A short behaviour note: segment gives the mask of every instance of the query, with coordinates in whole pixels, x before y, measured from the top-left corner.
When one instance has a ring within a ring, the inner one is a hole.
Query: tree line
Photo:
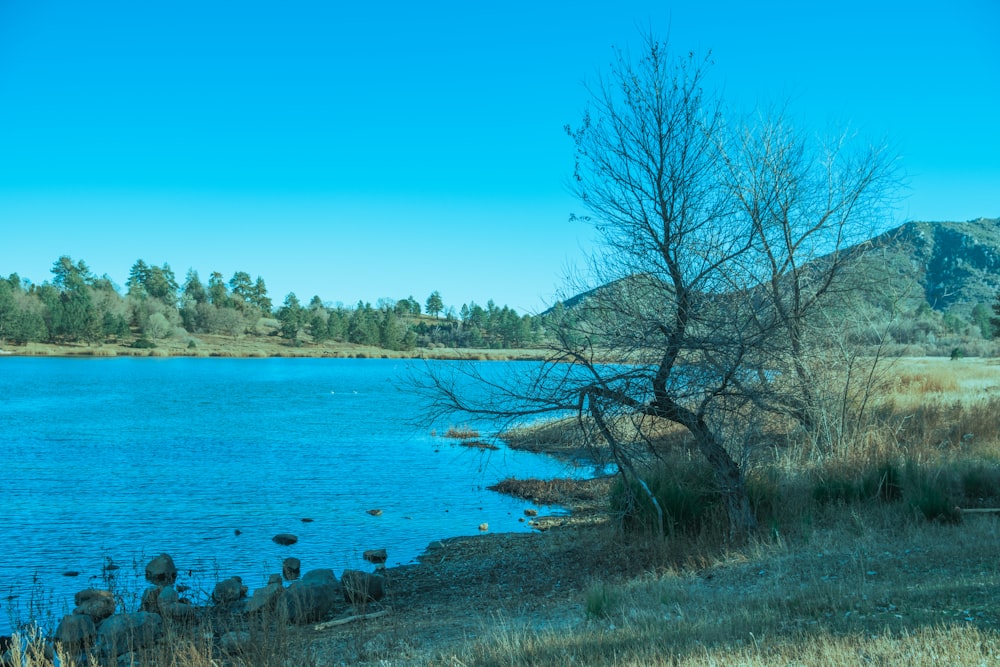
[[[293,346],[331,342],[358,344],[402,351],[423,347],[519,348],[536,344],[544,334],[543,317],[519,314],[507,306],[498,306],[490,299],[484,308],[473,301],[456,309],[446,307],[440,293],[435,290],[422,305],[411,296],[398,300],[382,298],[374,305],[360,301],[353,307],[331,304],[314,295],[306,305],[290,292],[278,307],[273,304],[263,278],[238,270],[227,280],[220,272],[212,272],[204,283],[195,269],[189,269],[181,283],[168,263],[156,267],[139,258],[130,269],[124,294],[107,275],[97,276],[84,261],[62,255],[53,265],[51,279],[38,285],[14,273],[0,280],[0,341],[22,345],[33,341],[57,344],[113,343],[152,347],[160,340],[178,336],[196,347],[199,333],[237,338],[247,336],[274,336]]]

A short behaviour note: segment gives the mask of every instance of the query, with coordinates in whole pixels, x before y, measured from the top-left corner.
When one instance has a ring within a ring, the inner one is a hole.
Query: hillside
[[[877,251],[893,268],[900,282],[893,287],[907,288],[915,298],[918,294],[935,312],[950,312],[968,318],[976,304],[992,305],[1000,288],[1000,218],[981,218],[966,222],[910,222],[872,239],[872,252]]]
[[[990,355],[996,352],[989,320],[1000,289],[1000,218],[980,218],[966,222],[909,222],[879,235],[853,248],[857,253],[849,270],[858,280],[851,295],[855,305],[869,305],[867,312],[873,327],[889,333],[889,343],[901,346],[898,351],[907,354],[949,354],[958,347],[965,354]],[[625,278],[578,294],[564,300],[558,308],[572,313],[599,294],[609,295],[608,290],[627,289],[632,278]]]

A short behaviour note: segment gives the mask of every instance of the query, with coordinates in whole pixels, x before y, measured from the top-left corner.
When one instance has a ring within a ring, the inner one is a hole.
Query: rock
[[[247,631],[230,631],[222,635],[219,640],[219,649],[225,653],[232,654],[241,653],[251,640],[251,634]]]
[[[380,516],[384,513],[382,509],[370,509],[366,511],[369,515],[376,516]]]
[[[161,554],[147,564],[145,572],[145,578],[149,583],[160,586],[171,585],[175,583],[177,576],[177,569],[172,558],[167,554]]]
[[[91,616],[84,614],[72,614],[62,618],[55,631],[54,640],[59,643],[66,645],[69,650],[81,650],[92,643],[97,634],[96,626]]]
[[[285,590],[283,586],[281,577],[277,575],[277,581],[272,580],[267,586],[255,590],[251,598],[246,605],[246,613],[254,613],[271,610],[275,608],[278,600]]]
[[[73,614],[90,616],[96,624],[113,615],[116,607],[116,602],[111,591],[96,589],[86,589],[75,594],[74,601],[76,605]]]
[[[387,560],[387,553],[385,549],[375,549],[371,550],[367,550],[363,552],[363,558],[364,560],[377,566],[384,566]]]
[[[178,603],[179,601],[179,594],[173,586],[166,586],[161,589],[157,600],[158,604],[161,608],[166,605]]]
[[[285,580],[290,581],[298,579],[300,577],[301,567],[301,561],[297,558],[293,557],[289,557],[284,560],[282,566],[282,574]]]
[[[157,614],[145,612],[132,613],[115,615],[105,620],[97,630],[97,646],[103,655],[117,656],[130,651],[151,646],[162,636],[162,618]]]
[[[525,516],[532,517],[534,517],[538,515],[538,511],[535,509],[525,509],[524,512]]]
[[[354,570],[344,570],[341,579],[341,583],[343,587],[345,600],[350,603],[357,604],[381,600],[385,595],[385,580],[382,576]]]
[[[215,587],[212,594],[212,598],[215,604],[222,606],[228,605],[238,601],[247,596],[248,588],[242,584],[242,578],[235,576],[228,579],[218,582]]]
[[[489,530],[489,524],[487,523],[482,523],[478,526],[479,530],[484,532]]]
[[[160,605],[160,612],[163,617],[177,621],[182,621],[191,619],[196,617],[198,613],[198,608],[188,603],[183,602],[163,603],[161,598]]]
[[[153,586],[145,589],[142,595],[139,610],[140,611],[155,613],[159,612],[158,598],[162,589],[160,586]]]
[[[274,536],[271,540],[276,543],[283,546],[289,546],[293,545],[298,542],[298,537],[292,534],[286,533],[282,533]]]
[[[289,622],[299,624],[317,621],[328,615],[337,605],[342,594],[342,589],[333,571],[329,569],[320,569],[307,572],[300,580],[295,582],[285,590],[278,608]]]

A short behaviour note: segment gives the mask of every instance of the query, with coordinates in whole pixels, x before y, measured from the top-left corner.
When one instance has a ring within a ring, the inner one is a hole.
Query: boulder
[[[176,621],[183,621],[195,618],[198,612],[198,608],[188,603],[183,602],[163,603],[161,598],[160,605],[160,612],[163,617]]]
[[[146,566],[145,577],[149,583],[160,586],[171,585],[175,583],[177,576],[177,569],[172,558],[167,554],[162,554],[155,558]]]
[[[284,560],[282,566],[282,574],[285,580],[290,581],[296,580],[300,577],[301,567],[301,561],[297,558],[289,557]]]
[[[337,605],[342,595],[341,587],[333,571],[329,569],[320,569],[307,572],[300,580],[295,582],[285,590],[278,608],[289,622],[297,624],[313,622],[321,619],[329,614]]]
[[[254,613],[272,610],[276,607],[278,599],[284,592],[284,588],[279,574],[275,582],[273,575],[267,586],[255,590],[251,598],[246,605],[246,613]]]
[[[162,635],[162,618],[157,614],[145,612],[130,613],[115,615],[103,621],[97,631],[97,646],[101,653],[108,656],[117,656],[127,652],[148,647],[154,644]]]
[[[387,560],[387,551],[384,549],[377,549],[367,550],[363,552],[363,559],[368,562],[373,564],[380,568],[384,566]]]
[[[298,537],[295,535],[287,533],[276,534],[272,539],[272,541],[280,545],[285,546],[289,546],[293,545],[298,542]]]
[[[346,601],[353,604],[361,604],[381,600],[385,595],[385,580],[383,576],[355,570],[345,570],[342,575],[341,580]]]
[[[55,631],[54,640],[63,645],[69,650],[80,650],[91,644],[96,636],[97,632],[96,626],[92,617],[85,614],[71,614],[63,617]]]
[[[159,611],[159,604],[158,600],[162,589],[160,586],[152,586],[145,589],[142,594],[139,609],[139,611],[158,613]]]
[[[222,606],[228,605],[238,601],[247,596],[248,588],[242,584],[242,578],[235,576],[228,579],[218,582],[215,587],[212,594],[212,598],[215,604]]]
[[[247,631],[229,631],[222,635],[219,640],[219,647],[222,652],[232,655],[242,653],[247,645],[251,643],[251,634]]]
[[[157,600],[158,605],[162,608],[166,605],[178,603],[180,601],[178,591],[172,586],[165,586],[160,591]]]
[[[76,615],[85,615],[90,616],[96,624],[113,615],[116,607],[116,602],[111,591],[96,589],[85,589],[75,594],[74,599],[76,606],[72,613]]]

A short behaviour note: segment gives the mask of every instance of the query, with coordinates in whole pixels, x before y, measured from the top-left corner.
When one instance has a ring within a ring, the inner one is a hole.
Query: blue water
[[[122,568],[113,574],[122,589],[141,589],[144,564],[158,553],[170,553],[182,574],[179,580],[205,593],[219,579],[239,574],[251,589],[262,585],[288,555],[301,559],[303,572],[316,568],[369,568],[360,557],[365,549],[387,548],[390,565],[412,563],[432,540],[476,533],[483,522],[494,532],[529,530],[522,513],[530,504],[488,491],[484,488],[507,476],[553,477],[572,473],[552,458],[506,450],[484,453],[437,436],[450,424],[420,424],[424,405],[404,387],[407,375],[424,361],[323,359],[65,359],[0,357],[0,521],[0,635],[26,614],[32,598],[45,597],[56,616],[70,609],[75,591],[105,584],[103,566],[111,559]],[[289,548],[274,544],[271,538],[278,533],[295,533],[300,541]],[[381,517],[368,514],[369,509],[382,509]]]

